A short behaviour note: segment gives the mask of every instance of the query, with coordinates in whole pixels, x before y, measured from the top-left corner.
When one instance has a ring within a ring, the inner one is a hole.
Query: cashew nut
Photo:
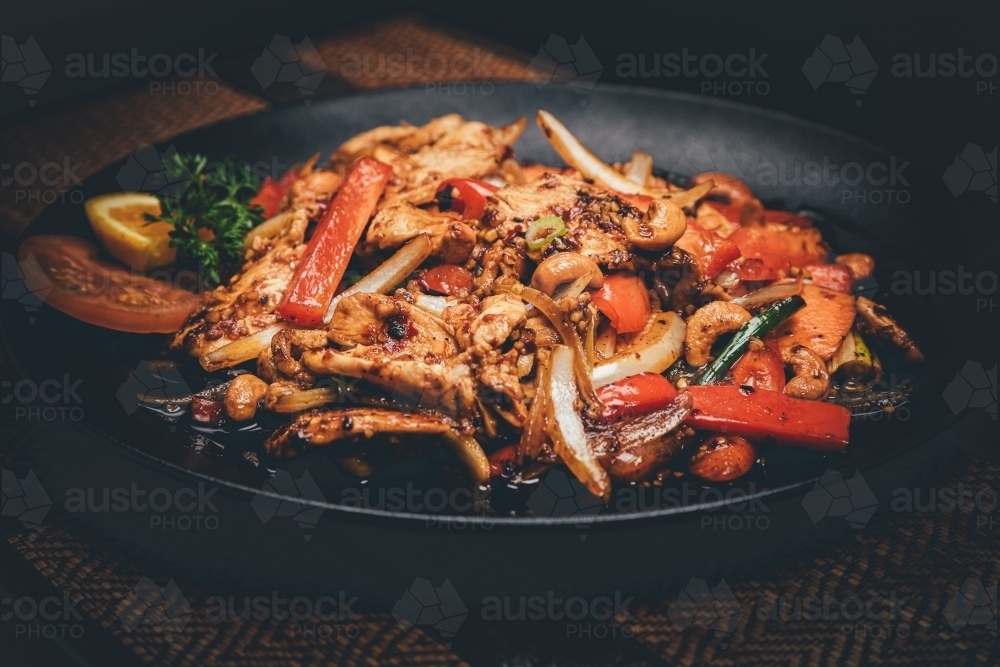
[[[543,260],[537,267],[531,279],[531,286],[550,296],[554,294],[559,286],[576,280],[589,275],[588,287],[597,289],[603,286],[604,278],[599,266],[591,259],[581,254],[573,252],[561,252],[552,255]]]
[[[859,253],[847,253],[849,254],[838,255],[835,259],[836,263],[845,266],[854,280],[862,280],[871,276],[874,271],[875,265],[874,259],[867,254]]]
[[[828,392],[830,385],[830,381],[825,362],[818,355],[808,348],[802,345],[793,345],[782,350],[782,361],[791,366],[794,376],[786,385],[784,390],[787,395],[797,398],[812,400],[822,399]]]
[[[685,337],[685,359],[691,367],[701,367],[708,363],[712,346],[720,335],[736,330],[751,319],[751,314],[738,305],[722,301],[714,301],[700,308],[688,319]]]
[[[255,416],[259,401],[265,396],[268,384],[251,373],[245,373],[234,378],[230,383],[225,395],[224,403],[228,417],[236,421],[243,421],[251,419]]]
[[[630,219],[623,220],[622,227],[627,241],[633,245],[644,250],[658,251],[667,249],[675,243],[684,233],[686,229],[686,217],[681,207],[669,200],[652,199],[641,223]]]
[[[731,204],[739,208],[741,212],[740,217],[741,224],[764,224],[764,211],[763,206],[746,183],[732,175],[721,172],[703,172],[693,178],[692,185],[697,185],[712,179],[714,184],[709,194],[721,196],[729,200]]]

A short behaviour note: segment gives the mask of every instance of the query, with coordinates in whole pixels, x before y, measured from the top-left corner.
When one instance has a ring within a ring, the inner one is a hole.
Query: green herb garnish
[[[172,225],[170,246],[177,248],[179,262],[197,267],[203,272],[205,282],[208,287],[220,284],[223,274],[229,274],[237,269],[243,258],[244,237],[250,229],[261,222],[263,208],[248,204],[258,191],[260,180],[247,165],[233,162],[211,163],[203,155],[171,153],[163,157],[166,183],[188,183],[179,194],[159,194],[162,213],[159,217],[145,214],[147,221],[165,221]]]

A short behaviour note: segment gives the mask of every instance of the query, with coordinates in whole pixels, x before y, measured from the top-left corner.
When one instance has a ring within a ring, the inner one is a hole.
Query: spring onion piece
[[[865,391],[881,378],[881,365],[878,359],[866,344],[862,337],[856,330],[852,329],[845,337],[840,347],[827,364],[830,374],[839,377],[843,382],[844,392],[855,393]]]
[[[806,304],[800,295],[793,295],[775,303],[766,310],[753,317],[737,330],[733,337],[718,356],[708,364],[700,375],[695,378],[693,384],[698,385],[711,384],[720,380],[743,353],[751,337],[762,338]]]
[[[242,363],[257,358],[259,354],[270,347],[272,337],[287,326],[283,323],[275,325],[256,333],[237,340],[220,347],[202,356],[199,361],[203,369],[210,372]]]
[[[563,236],[567,233],[567,229],[563,220],[556,216],[544,216],[529,223],[525,236],[529,250],[537,251],[542,249],[550,243],[556,238]]]
[[[331,387],[319,387],[311,389],[291,392],[277,397],[270,409],[276,413],[289,414],[301,412],[338,401],[338,389]]]

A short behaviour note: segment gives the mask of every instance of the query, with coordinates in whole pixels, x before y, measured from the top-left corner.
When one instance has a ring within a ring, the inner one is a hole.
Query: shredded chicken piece
[[[297,415],[290,423],[276,430],[267,440],[264,447],[266,452],[277,457],[296,456],[305,446],[324,446],[336,441],[358,438],[371,438],[377,435],[439,435],[448,432],[452,426],[442,418],[424,414],[409,414],[391,410],[370,408],[350,408],[330,410],[315,410]]]

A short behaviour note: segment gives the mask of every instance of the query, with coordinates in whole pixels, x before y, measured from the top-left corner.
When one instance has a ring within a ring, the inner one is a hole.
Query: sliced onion
[[[542,450],[545,440],[545,424],[547,413],[547,407],[549,387],[549,375],[548,364],[539,362],[536,377],[536,392],[531,404],[529,415],[524,428],[519,445],[519,452],[522,457],[529,460],[534,460]]]
[[[278,214],[254,227],[245,235],[244,250],[252,248],[254,240],[258,237],[270,237],[278,234],[291,218],[293,211],[289,210]]]
[[[654,412],[609,424],[601,425],[588,431],[587,435],[591,450],[600,458],[633,446],[641,445],[664,436],[681,425],[693,409],[693,400],[691,394],[685,391],[666,406]]]
[[[777,301],[801,293],[803,286],[803,281],[801,278],[795,282],[774,284],[765,287],[740,297],[734,298],[729,302],[746,309],[763,305]]]
[[[421,293],[415,295],[414,305],[429,313],[442,318],[445,309],[458,303],[457,299],[452,299],[442,296],[429,295]]]
[[[556,346],[552,351],[549,384],[549,398],[547,402],[548,422],[547,431],[553,442],[554,449],[576,478],[594,495],[608,501],[611,493],[611,483],[607,472],[601,467],[589,445],[582,420],[576,409],[576,401],[579,396],[574,376],[575,352],[567,346]]]
[[[516,285],[515,288],[503,286],[497,288],[497,292],[506,292],[516,295],[539,310],[551,323],[557,331],[562,339],[563,343],[573,349],[575,359],[577,382],[582,398],[590,410],[596,414],[603,411],[603,405],[596,393],[591,377],[591,369],[587,361],[586,352],[574,326],[566,320],[565,314],[549,296],[533,288]]]
[[[331,387],[322,387],[300,391],[296,391],[278,396],[270,409],[275,412],[285,414],[296,413],[316,408],[335,402],[338,397],[338,389]]]
[[[686,323],[680,316],[672,312],[654,313],[647,328],[639,334],[632,344],[596,366],[593,372],[593,385],[598,387],[644,372],[662,373],[674,363],[683,353],[683,346],[686,333]]]
[[[690,207],[699,200],[708,195],[714,186],[713,180],[708,180],[687,190],[671,194],[666,197],[682,208]]]
[[[462,434],[451,429],[443,434],[443,438],[455,456],[466,466],[475,482],[479,484],[487,484],[490,479],[490,467],[488,458],[480,444],[472,436]]]
[[[637,150],[633,151],[632,158],[629,164],[626,176],[630,180],[637,185],[644,186],[651,175],[653,170],[653,157],[647,153]]]
[[[256,333],[237,340],[216,349],[200,358],[199,362],[206,371],[213,371],[232,366],[257,358],[261,352],[269,348],[273,336],[288,325],[280,323]]]
[[[411,240],[386,261],[358,282],[346,289],[332,300],[324,318],[324,323],[330,323],[340,300],[347,296],[360,293],[371,293],[386,294],[397,286],[425,260],[429,257],[432,251],[432,243],[425,235],[419,235]]]

